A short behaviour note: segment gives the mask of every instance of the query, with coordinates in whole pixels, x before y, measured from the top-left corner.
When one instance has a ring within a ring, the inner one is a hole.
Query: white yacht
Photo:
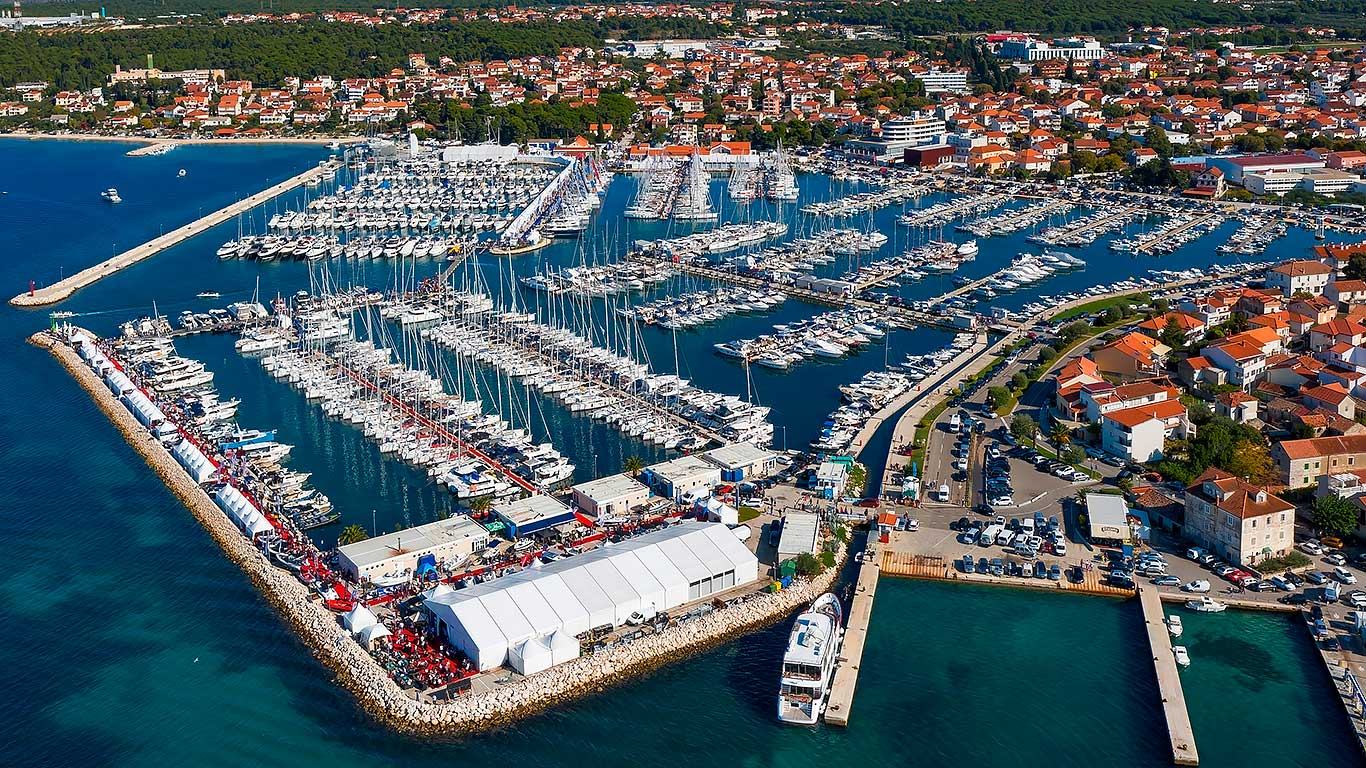
[[[101,193],[101,197],[105,200],[111,203],[119,203],[123,200],[116,189],[111,187]]]
[[[835,594],[827,593],[817,598],[809,609],[798,616],[792,628],[783,661],[781,685],[778,701],[778,718],[785,723],[811,725],[818,723],[827,703],[836,660],[839,654],[843,631],[842,607]]]

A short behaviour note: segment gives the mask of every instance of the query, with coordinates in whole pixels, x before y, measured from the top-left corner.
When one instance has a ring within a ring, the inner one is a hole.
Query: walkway
[[[1157,590],[1149,585],[1139,585],[1138,592],[1156,674],[1163,712],[1166,720],[1174,764],[1190,766],[1198,765],[1198,755],[1192,728],[1162,606]]]
[[[845,634],[830,690],[830,697],[824,718],[827,724],[838,726],[848,726],[863,652],[871,618],[871,613],[880,571],[879,558],[877,551],[877,527],[873,526],[868,532],[867,546],[864,551]]]
[[[77,291],[195,236],[229,219],[310,181],[327,177],[335,172],[337,166],[325,162],[298,175],[187,224],[48,286],[10,298],[10,304],[21,307],[34,307],[54,304],[67,298]]]

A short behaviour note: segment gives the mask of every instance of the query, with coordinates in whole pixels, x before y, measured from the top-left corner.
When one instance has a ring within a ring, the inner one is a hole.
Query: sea
[[[3,306],[0,319],[0,462],[7,482],[0,483],[0,607],[9,640],[0,644],[0,764],[119,766],[507,764],[631,766],[681,759],[700,766],[987,765],[1168,765],[1170,756],[1136,603],[889,579],[880,586],[850,729],[781,727],[773,717],[775,676],[787,629],[777,626],[496,732],[462,739],[426,740],[397,735],[372,725],[58,365],[22,340],[50,323],[46,312]],[[0,186],[0,294],[45,284],[310,167],[330,154],[323,146],[183,146],[161,156],[128,158],[133,144],[0,140],[7,169]],[[1232,612],[1184,619],[1193,665],[1182,673],[1203,766],[1359,765],[1360,751],[1303,627],[1286,616]],[[178,341],[180,352],[206,362],[224,396],[240,397],[242,426],[275,429],[295,448],[290,461],[335,501],[346,522],[385,532],[435,519],[449,510],[450,498],[420,474],[381,455],[355,430],[332,421],[233,351],[230,338],[205,335]],[[260,231],[270,213],[305,203],[302,189],[97,284],[59,306],[92,330],[108,334],[129,317],[212,307],[257,295],[264,300],[325,284],[403,286],[440,268],[219,261],[214,250],[240,231]],[[772,407],[778,446],[804,447],[840,400],[836,387],[905,357],[942,348],[952,335],[934,330],[900,331],[842,361],[805,363],[786,373],[744,368],[710,350],[717,341],[746,338],[824,310],[790,300],[769,315],[744,315],[676,334],[653,327],[630,331],[655,368]],[[635,240],[683,234],[688,228],[622,219],[636,182],[616,179],[588,236],[514,259],[482,257],[464,265],[456,278],[542,312],[544,300],[514,280],[542,269],[604,262]],[[625,457],[662,455],[525,392],[508,391],[502,405],[519,421],[572,457],[578,480],[618,471]],[[1116,257],[1104,244],[1076,251],[1088,268],[1056,277],[1033,293],[1073,291],[1158,269],[1181,269],[1223,261],[1216,234],[1162,257]],[[726,222],[785,217],[796,236],[820,227],[792,206],[731,205],[719,180],[713,195]],[[988,239],[965,274],[986,275],[1029,247],[1022,234]],[[899,207],[839,223],[892,233],[888,254],[917,241],[894,224]],[[803,175],[803,199],[827,199],[858,190],[856,184]],[[1297,229],[1263,258],[1302,255],[1313,236]],[[929,282],[899,288],[908,299],[934,295],[944,288]],[[680,277],[656,292],[709,287]],[[125,202],[114,207],[98,197],[106,187],[118,188]],[[337,530],[318,529],[318,542],[329,547]],[[194,298],[208,289],[224,294],[217,303]],[[999,305],[1024,304],[1030,296],[1009,294]]]

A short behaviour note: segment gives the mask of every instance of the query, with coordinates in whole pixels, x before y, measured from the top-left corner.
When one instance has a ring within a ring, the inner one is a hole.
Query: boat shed
[[[582,512],[598,517],[606,517],[625,513],[648,502],[651,490],[645,485],[624,473],[604,477],[572,486],[573,505]]]
[[[699,456],[687,455],[647,467],[642,472],[642,477],[657,493],[678,503],[683,501],[690,495],[704,498],[710,495],[710,489],[721,482],[721,471],[719,467]]]
[[[788,513],[783,519],[779,543],[777,549],[777,558],[779,562],[806,553],[813,553],[817,550],[820,526],[819,517],[813,513]]]
[[[496,518],[506,526],[509,534],[513,539],[525,536],[575,520],[573,509],[549,495],[535,494],[519,500],[497,504],[491,510]]]
[[[550,651],[549,663],[559,664],[579,655],[578,637],[592,629],[621,626],[637,612],[647,617],[758,579],[758,560],[725,526],[690,521],[662,529],[460,590],[433,590],[425,594],[424,607],[437,631],[484,672],[506,664],[527,675],[548,667],[546,649]]]
[[[455,516],[401,531],[378,536],[359,542],[339,547],[339,568],[349,579],[356,581],[391,574],[411,573],[416,567],[419,558],[431,554],[440,562],[458,563],[486,545],[490,537],[487,531],[479,523],[464,515]]]
[[[750,443],[734,443],[707,451],[702,455],[721,469],[721,480],[725,482],[735,482],[766,477],[773,472],[777,465],[777,456],[774,452],[762,449]]]
[[[1130,535],[1130,528],[1128,520],[1129,510],[1123,497],[1112,494],[1091,493],[1085,496],[1089,537],[1094,540],[1129,543]]]

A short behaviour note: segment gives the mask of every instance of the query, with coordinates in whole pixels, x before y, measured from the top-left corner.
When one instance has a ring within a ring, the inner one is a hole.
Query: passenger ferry
[[[834,594],[826,593],[817,598],[808,610],[798,616],[791,630],[788,646],[783,658],[781,686],[778,701],[778,719],[784,723],[810,725],[816,724],[822,716],[828,701],[835,663],[839,654],[843,633],[842,605]]]

